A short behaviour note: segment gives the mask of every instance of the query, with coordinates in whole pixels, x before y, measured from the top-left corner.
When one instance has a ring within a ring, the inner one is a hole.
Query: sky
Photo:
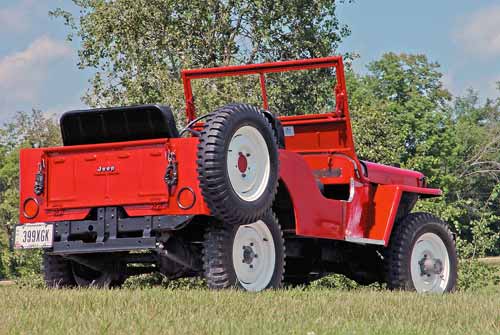
[[[338,15],[341,22],[349,25],[352,33],[341,45],[339,52],[356,52],[361,56],[353,64],[356,71],[366,71],[366,64],[379,58],[385,51],[426,54],[430,60],[440,63],[445,87],[455,95],[463,95],[468,88],[478,90],[482,98],[499,96],[495,83],[500,80],[500,0],[417,0],[356,0],[352,3],[339,5]],[[91,70],[77,69],[79,41],[69,42],[64,39],[68,32],[62,21],[48,17],[48,11],[59,7],[74,12],[78,10],[69,0],[0,0],[0,122],[4,122],[12,117],[16,111],[29,111],[32,107],[51,114],[60,114],[67,110],[84,108],[81,98],[88,86],[88,81],[92,74]]]

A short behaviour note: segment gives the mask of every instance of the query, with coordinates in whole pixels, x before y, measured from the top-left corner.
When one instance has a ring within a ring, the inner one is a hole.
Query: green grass
[[[500,290],[495,290],[471,293],[458,293],[441,296],[397,292],[361,290],[348,291],[334,290],[293,290],[273,291],[254,294],[237,291],[169,290],[158,288],[139,290],[122,289],[118,290],[48,290],[10,286],[0,288],[0,296],[3,302],[0,306],[0,334],[254,334],[465,334],[500,334]]]

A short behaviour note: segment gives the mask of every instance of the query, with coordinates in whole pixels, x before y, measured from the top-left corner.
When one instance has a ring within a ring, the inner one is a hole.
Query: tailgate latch
[[[167,153],[167,157],[168,163],[164,178],[164,180],[168,187],[169,194],[173,194],[174,188],[178,182],[178,173],[177,169],[178,165],[176,158],[175,152],[169,150]]]
[[[38,171],[35,176],[35,179],[34,192],[36,195],[40,195],[43,193],[44,189],[44,181],[45,177],[44,173],[45,167],[45,161],[43,158],[40,163],[38,165]]]

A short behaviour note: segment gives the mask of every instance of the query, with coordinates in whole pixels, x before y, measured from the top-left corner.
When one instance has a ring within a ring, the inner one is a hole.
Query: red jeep
[[[188,124],[179,133],[170,107],[149,105],[66,112],[60,121],[64,147],[24,149],[20,155],[20,223],[15,230],[15,248],[44,248],[44,269],[46,282],[50,287],[119,285],[130,275],[158,271],[169,278],[204,276],[210,288],[238,287],[250,291],[281,287],[283,283],[302,284],[328,273],[341,273],[361,283],[386,282],[389,288],[439,292],[452,291],[456,285],[457,259],[453,236],[445,223],[429,213],[410,213],[418,199],[440,196],[440,189],[428,188],[422,173],[359,160],[355,152],[349,115],[342,57],[313,59],[182,71]],[[290,116],[278,116],[268,111],[265,76],[269,73],[329,68],[336,70],[335,109],[331,113]],[[191,83],[193,79],[244,75],[259,75],[264,108],[243,104],[231,104],[196,118]]]

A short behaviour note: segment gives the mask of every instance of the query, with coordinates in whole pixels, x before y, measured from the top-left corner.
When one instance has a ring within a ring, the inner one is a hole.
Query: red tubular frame
[[[189,122],[195,119],[196,111],[194,103],[191,80],[196,79],[203,79],[235,76],[250,75],[259,75],[262,99],[264,109],[268,109],[267,93],[265,79],[265,74],[272,73],[328,68],[336,68],[337,84],[334,92],[336,96],[337,115],[348,116],[348,109],[347,104],[343,62],[341,55],[321,58],[296,60],[269,63],[253,64],[212,68],[192,69],[182,70],[181,75],[183,82],[185,98],[187,121]]]

